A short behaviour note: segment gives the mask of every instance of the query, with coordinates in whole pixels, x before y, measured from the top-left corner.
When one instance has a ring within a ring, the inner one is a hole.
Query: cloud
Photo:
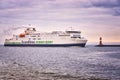
[[[80,26],[78,25],[84,26],[85,24],[86,28],[86,32],[92,33],[94,28],[94,31],[99,28],[99,30],[104,31],[109,31],[108,28],[111,28],[120,26],[120,23],[118,22],[120,19],[120,1],[118,0],[0,0],[0,27],[3,26],[1,31],[6,28],[13,28],[8,25],[22,25],[31,24],[35,24],[39,26],[42,28],[46,26],[49,28],[51,28],[51,26],[56,26],[53,28],[58,28],[62,26]],[[84,27],[81,28],[84,29]],[[95,32],[95,33],[99,33],[97,32]],[[92,36],[91,33],[90,36]],[[95,36],[97,35],[95,34],[94,34]],[[65,27],[61,28],[62,29]],[[3,25],[4,23],[4,27]],[[92,32],[89,32],[90,31]]]
[[[72,4],[77,6],[76,7],[82,8],[80,7],[87,8],[94,8],[92,7],[97,8],[102,8],[107,10],[109,15],[110,14],[113,16],[120,16],[120,0],[86,0],[83,2],[80,0],[81,1],[78,0],[77,3]]]
[[[10,9],[15,8],[26,7],[30,7],[32,5],[31,0],[0,0],[0,9]]]
[[[116,16],[120,16],[120,8],[113,8],[113,15]]]
[[[110,7],[104,8],[104,7],[106,3],[110,5],[115,4],[119,0],[100,0],[102,1],[96,0],[33,0],[35,1],[31,0],[1,0],[0,3],[3,3],[4,6],[1,6],[0,4],[0,8],[2,8],[2,10],[0,10],[0,17],[2,20],[0,22],[3,23],[9,23],[7,24],[14,23],[19,23],[23,22],[23,23],[31,21],[30,22],[34,21],[33,22],[37,21],[36,22],[40,21],[45,22],[55,21],[62,22],[68,22],[66,21],[73,22],[86,21],[86,19],[91,21],[92,18],[92,21],[94,17],[98,18],[99,16],[99,19],[102,15],[103,17],[109,15],[119,16],[119,8],[113,8],[111,9]],[[99,3],[99,7],[98,5]]]
[[[55,0],[0,0],[0,8],[1,10],[4,9],[2,10],[6,9],[10,9],[23,8],[31,8],[37,6],[50,5],[49,3],[57,1]]]
[[[79,11],[80,8],[85,8],[83,9],[90,8],[102,8],[107,10],[108,12],[108,9],[110,13],[107,13],[112,15],[115,16],[119,16],[120,14],[120,0],[52,0],[54,1],[49,1],[49,3],[48,3],[51,8],[61,9],[65,8],[68,9],[72,9],[70,8],[76,9],[76,7]]]
[[[45,5],[49,5],[49,7],[54,7],[59,8],[68,7],[68,8],[72,7],[76,8],[77,7],[102,7],[107,8],[120,7],[120,0],[33,0],[35,1],[31,0],[0,0],[0,9],[14,8],[21,7],[31,7],[39,5],[39,6],[43,4]]]
[[[91,0],[92,7],[93,6],[98,7],[109,8],[120,7],[120,0]]]

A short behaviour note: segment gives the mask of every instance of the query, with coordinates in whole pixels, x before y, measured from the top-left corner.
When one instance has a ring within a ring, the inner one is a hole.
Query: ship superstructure
[[[83,37],[81,37],[81,32],[79,31],[70,30],[66,31],[54,31],[50,33],[50,32],[48,33],[36,31],[36,29],[34,28],[28,28],[24,31],[25,32],[18,35],[13,35],[13,38],[9,39],[6,39],[4,45],[7,46],[79,46],[84,47],[86,44],[87,40]]]

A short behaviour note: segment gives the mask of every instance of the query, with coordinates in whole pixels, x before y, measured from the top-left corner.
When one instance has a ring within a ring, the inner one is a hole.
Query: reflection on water
[[[17,64],[23,66],[31,67],[39,71],[46,72],[51,72],[55,73],[68,74],[78,76],[93,76],[106,78],[114,80],[119,80],[120,78],[120,47],[93,47],[89,46],[85,48],[75,47],[53,47],[31,47],[8,47],[0,46],[0,66],[5,65],[12,64],[10,63]]]

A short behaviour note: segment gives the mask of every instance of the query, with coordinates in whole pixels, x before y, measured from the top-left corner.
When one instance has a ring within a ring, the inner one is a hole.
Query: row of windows
[[[36,36],[40,37],[40,35],[31,35],[31,37],[38,37]]]
[[[41,40],[41,38],[29,38],[29,40]]]

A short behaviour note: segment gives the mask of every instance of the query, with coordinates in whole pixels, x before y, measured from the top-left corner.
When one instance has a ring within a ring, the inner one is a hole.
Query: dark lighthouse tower
[[[99,45],[103,45],[102,41],[102,37],[100,37],[99,40],[100,40]]]

